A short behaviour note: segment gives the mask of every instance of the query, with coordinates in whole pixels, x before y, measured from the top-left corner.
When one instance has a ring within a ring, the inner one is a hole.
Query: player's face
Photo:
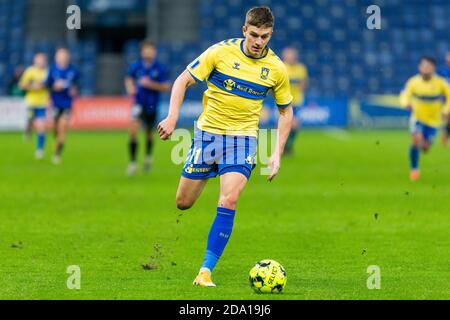
[[[243,28],[243,33],[245,38],[245,42],[246,50],[251,56],[257,57],[262,55],[264,49],[268,43],[272,35],[273,29],[272,27],[267,28],[265,27],[258,28],[258,27],[250,25],[245,25]]]
[[[297,61],[297,53],[294,49],[288,48],[283,51],[283,61],[288,64],[295,64]]]
[[[47,64],[47,59],[45,55],[43,54],[37,54],[34,58],[34,65],[37,67],[42,69],[46,68]]]
[[[435,73],[435,66],[430,62],[426,60],[422,60],[419,65],[419,71],[422,76],[424,76],[429,77]]]
[[[64,49],[57,51],[55,57],[55,61],[57,65],[62,66],[67,66],[70,62],[70,55],[68,51]]]
[[[141,55],[142,59],[148,61],[152,61],[155,59],[156,55],[157,52],[155,47],[151,46],[144,46],[141,50]]]

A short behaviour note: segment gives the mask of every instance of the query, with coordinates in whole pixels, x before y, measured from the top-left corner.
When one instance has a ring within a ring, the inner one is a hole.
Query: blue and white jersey
[[[51,97],[54,107],[57,108],[64,109],[71,108],[72,104],[72,98],[69,93],[71,88],[78,85],[79,77],[79,73],[77,69],[72,65],[67,66],[66,68],[62,68],[55,64],[50,67],[48,75],[46,82],[46,86],[50,88]],[[56,91],[52,89],[54,83],[62,80],[64,84],[64,90],[60,91]]]
[[[140,83],[142,79],[146,77],[156,82],[163,83],[168,81],[168,75],[165,66],[156,61],[147,66],[143,60],[139,60],[139,61],[130,65],[128,69],[127,75],[135,80],[137,88],[137,93],[135,97],[135,103],[143,107],[147,113],[151,113],[155,112],[159,102],[161,92],[142,87]]]

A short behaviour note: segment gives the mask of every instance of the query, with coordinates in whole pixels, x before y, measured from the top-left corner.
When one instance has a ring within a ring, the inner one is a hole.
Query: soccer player
[[[209,233],[204,261],[193,284],[203,287],[215,286],[210,275],[223,252],[231,234],[238,200],[247,183],[255,164],[258,125],[263,99],[271,89],[279,111],[277,144],[268,164],[271,171],[267,181],[272,181],[280,167],[280,160],[291,127],[292,117],[291,97],[288,74],[284,64],[267,45],[272,35],[274,23],[274,17],[268,7],[254,7],[247,12],[244,25],[242,29],[244,37],[226,40],[210,47],[189,65],[185,71],[177,78],[172,89],[168,116],[157,126],[161,139],[165,140],[169,138],[175,129],[183,99],[187,88],[197,82],[206,81],[208,86],[203,98],[204,110],[197,122],[190,152],[183,169],[176,196],[176,206],[182,210],[189,209],[199,197],[209,178],[220,176],[220,193],[215,218]]]
[[[69,50],[66,48],[61,47],[56,50],[55,55],[55,64],[50,67],[48,77],[46,81],[46,85],[50,90],[54,114],[54,131],[56,139],[56,145],[52,161],[56,165],[60,163],[61,159],[61,154],[64,146],[66,133],[68,126],[73,99],[77,94],[78,90],[79,72],[71,63],[71,58]]]
[[[446,64],[438,70],[438,75],[439,75],[446,79],[447,83],[450,84],[450,50],[446,55]],[[444,145],[445,147],[446,145],[447,147],[450,134],[450,117],[445,125],[442,136],[442,141]]]
[[[26,91],[25,99],[28,109],[28,120],[25,134],[27,137],[31,135],[31,132],[34,126],[37,133],[37,138],[35,154],[36,159],[40,160],[44,157],[45,134],[46,125],[45,121],[46,117],[46,111],[49,100],[48,91],[45,86],[45,82],[48,74],[47,63],[47,58],[45,54],[41,53],[36,53],[33,59],[33,65],[27,68],[20,79],[19,84],[22,89]]]
[[[146,139],[146,155],[144,161],[144,171],[149,171],[152,163],[151,153],[152,155],[153,138],[152,131],[154,127],[157,116],[157,109],[161,92],[169,90],[170,86],[166,69],[163,65],[156,60],[157,50],[155,44],[151,41],[147,40],[142,42],[140,48],[141,59],[129,66],[125,82],[127,94],[134,97],[135,102],[132,112],[132,119],[130,127],[129,152],[130,156],[130,162],[127,169],[127,175],[134,175],[137,169],[136,161],[138,149],[138,141],[137,136],[141,124],[145,125]]]
[[[292,128],[285,146],[285,154],[292,154],[295,139],[300,127],[299,111],[304,102],[304,95],[308,82],[308,72],[306,66],[299,62],[297,49],[289,47],[283,50],[283,60],[286,65],[290,81],[291,91],[293,98],[292,104],[294,117],[292,124]]]
[[[436,63],[434,59],[430,57],[423,57],[420,62],[419,67],[420,74],[414,76],[407,81],[405,89],[400,96],[401,104],[411,110],[410,126],[412,141],[409,154],[411,170],[410,174],[410,178],[413,182],[420,177],[419,162],[420,151],[427,152],[431,146],[438,129],[441,125],[442,119],[446,120],[450,111],[450,88],[444,79],[435,74],[436,68]]]

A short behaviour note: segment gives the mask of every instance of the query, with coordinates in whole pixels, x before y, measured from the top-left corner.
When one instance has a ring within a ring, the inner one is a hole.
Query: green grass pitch
[[[450,151],[437,142],[429,154],[421,158],[422,179],[414,184],[409,181],[407,152],[410,139],[406,131],[302,131],[296,143],[296,155],[284,159],[279,175],[271,185],[256,169],[238,205],[233,235],[212,277],[218,287],[202,289],[191,285],[202,261],[208,232],[214,216],[218,195],[218,179],[211,180],[199,200],[192,209],[183,212],[176,210],[174,198],[181,168],[170,162],[171,142],[156,142],[154,170],[148,174],[140,173],[134,178],[125,178],[127,133],[70,133],[61,166],[50,165],[50,152],[53,142],[50,137],[45,160],[39,162],[33,159],[34,143],[24,143],[21,134],[1,133],[0,142],[0,299],[450,299]],[[285,291],[279,295],[260,295],[253,293],[248,284],[248,272],[255,262],[266,258],[275,259],[285,267],[288,279]],[[78,265],[81,270],[81,290],[69,290],[66,285],[69,265]],[[381,271],[381,289],[369,290],[366,285],[369,265],[378,265]]]

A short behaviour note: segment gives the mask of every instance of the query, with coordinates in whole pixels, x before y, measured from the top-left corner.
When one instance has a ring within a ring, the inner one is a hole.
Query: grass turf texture
[[[0,134],[0,299],[450,299],[450,244],[448,238],[450,227],[450,151],[437,142],[430,154],[422,157],[422,179],[415,183],[409,182],[407,153],[409,138],[404,131],[343,132],[303,131],[297,140],[295,156],[284,159],[279,176],[270,185],[257,168],[239,202],[233,235],[214,273],[217,288],[198,288],[191,285],[203,258],[208,231],[214,217],[218,193],[218,179],[211,180],[199,200],[192,209],[183,212],[176,210],[174,199],[181,168],[170,162],[171,143],[156,142],[154,168],[150,174],[141,173],[132,178],[125,177],[127,138],[126,133],[70,133],[62,164],[58,167],[50,164],[51,138],[45,160],[39,162],[33,159],[34,143],[23,143],[21,134]],[[256,261],[266,258],[275,259],[285,267],[289,279],[282,295],[259,295],[250,290],[247,274]],[[79,265],[81,269],[81,290],[69,290],[66,286],[68,265]],[[378,265],[381,269],[381,290],[369,290],[366,285],[368,265]]]

